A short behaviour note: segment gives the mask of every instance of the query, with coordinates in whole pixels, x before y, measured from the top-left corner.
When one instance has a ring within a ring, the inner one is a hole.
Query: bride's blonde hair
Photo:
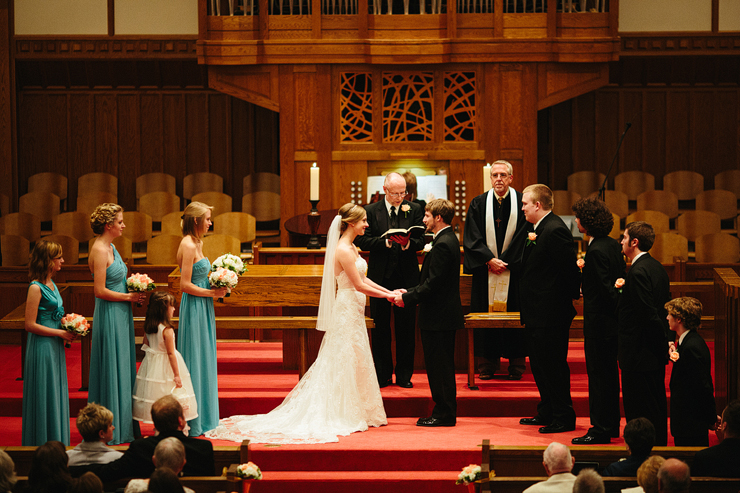
[[[349,224],[353,224],[362,220],[366,213],[365,209],[361,206],[351,203],[347,203],[338,210],[338,213],[341,217],[341,221],[340,232],[343,233],[347,228]]]

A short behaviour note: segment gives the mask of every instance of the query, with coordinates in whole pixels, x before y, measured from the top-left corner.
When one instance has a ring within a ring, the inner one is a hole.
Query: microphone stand
[[[613,166],[617,159],[621,146],[626,135],[632,124],[631,122],[628,122],[625,129],[620,138],[615,154],[608,170],[603,183],[598,192],[599,198],[603,201],[605,201],[605,193],[608,179],[612,170]]]

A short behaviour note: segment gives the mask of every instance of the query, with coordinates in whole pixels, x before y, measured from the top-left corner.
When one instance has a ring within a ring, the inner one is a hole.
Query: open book
[[[423,236],[426,230],[426,227],[421,225],[415,225],[405,229],[401,228],[389,229],[385,233],[381,235],[381,238],[388,238],[396,235],[403,236],[407,236],[413,238],[418,238]]]

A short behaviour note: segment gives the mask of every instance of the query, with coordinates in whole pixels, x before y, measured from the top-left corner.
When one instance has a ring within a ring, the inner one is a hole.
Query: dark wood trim
[[[8,163],[2,167],[9,175],[0,188],[0,192],[9,196],[13,205],[16,201],[17,193],[17,171],[15,132],[15,87],[14,54],[12,39],[14,30],[13,15],[13,2],[9,0],[0,0],[0,33],[6,33],[0,39],[0,86],[6,90],[0,90],[0,162]]]
[[[108,6],[108,16],[107,20],[108,26],[108,36],[115,36],[115,0],[107,0]]]
[[[719,33],[719,0],[712,0],[712,7],[711,22],[712,26],[711,28],[713,33]]]
[[[208,0],[198,0],[198,39],[205,40],[207,36],[208,30],[208,17],[207,13],[208,7]]]
[[[163,58],[168,59],[195,59],[197,55],[196,51],[197,35],[176,37],[168,36],[117,36],[113,37],[105,36],[15,36],[13,44],[15,51],[15,58],[19,60],[35,59],[40,61],[54,59],[143,59]]]
[[[705,33],[683,32],[657,33],[624,33],[620,34],[620,56],[654,56],[695,55],[740,55],[740,36],[736,33]]]

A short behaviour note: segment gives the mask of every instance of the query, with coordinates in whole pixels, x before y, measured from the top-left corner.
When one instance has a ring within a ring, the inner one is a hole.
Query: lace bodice
[[[337,277],[336,275],[338,289],[341,290],[346,289],[350,289],[355,290],[348,276],[344,270]],[[367,263],[362,257],[358,256],[357,260],[355,261],[355,265],[358,271],[363,275],[365,275],[367,271]]]

